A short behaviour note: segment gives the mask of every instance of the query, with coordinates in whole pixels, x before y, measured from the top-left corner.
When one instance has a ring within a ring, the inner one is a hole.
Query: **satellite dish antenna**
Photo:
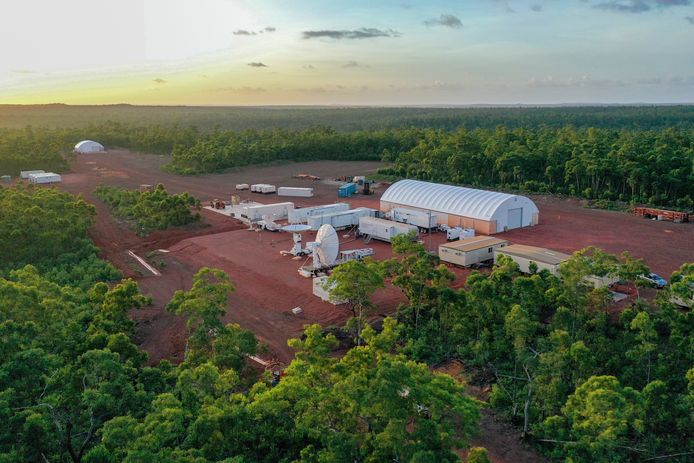
[[[282,231],[291,232],[293,235],[293,241],[294,243],[292,249],[289,251],[281,251],[281,255],[285,255],[302,256],[308,254],[308,250],[302,248],[301,244],[302,242],[302,238],[301,233],[310,230],[311,226],[304,224],[290,224],[282,227]]]
[[[330,266],[334,264],[337,258],[339,249],[339,239],[337,233],[331,224],[324,224],[318,230],[315,241],[316,245],[313,252],[313,264],[314,268],[319,268],[325,266]]]

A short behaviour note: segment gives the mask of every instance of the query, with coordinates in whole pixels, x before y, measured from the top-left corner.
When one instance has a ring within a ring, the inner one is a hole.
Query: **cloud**
[[[302,32],[302,39],[327,38],[338,40],[347,39],[351,40],[356,39],[366,39],[382,37],[400,37],[400,33],[391,29],[385,30],[374,28],[361,28],[353,30],[310,30]]]
[[[463,27],[463,24],[460,19],[456,16],[452,14],[441,14],[439,18],[430,19],[423,22],[426,26],[432,27],[433,26],[441,26],[458,29]]]
[[[303,69],[312,70],[316,68],[311,64],[307,64],[302,66]]]
[[[686,87],[694,86],[694,76],[671,76],[669,77],[660,77],[645,79],[641,79],[637,81],[638,84],[645,85],[661,86]]]
[[[492,2],[499,5],[503,7],[506,13],[516,13],[516,11],[512,8],[511,7],[508,0],[492,0]]]
[[[530,9],[535,12],[542,12],[543,10],[543,6],[540,4],[535,4],[531,6]]]
[[[27,69],[17,69],[10,71],[14,74],[26,75],[35,74],[39,72]]]
[[[656,0],[656,4],[661,7],[682,6],[686,6],[691,4],[691,0]]]
[[[365,65],[353,60],[348,61],[348,62],[341,66],[343,68],[356,68],[360,67],[361,68],[366,68],[370,66]]]
[[[248,30],[240,29],[232,32],[233,35],[240,36],[254,36],[265,33],[272,33],[278,30],[274,27],[265,27],[264,29],[256,31],[252,31]]]
[[[686,21],[693,25],[694,25],[694,16],[688,16],[684,18]]]
[[[606,2],[600,3],[593,6],[594,8],[609,11],[628,13],[642,13],[651,10],[651,6],[643,0],[611,0]]]
[[[246,64],[249,65],[247,66],[258,68],[265,67],[269,67],[269,66],[262,62],[251,62]]]
[[[161,78],[156,78],[151,81],[157,84],[165,84],[169,82]]]
[[[248,94],[252,94],[263,93],[267,91],[265,88],[259,87],[253,87],[249,86],[237,87],[230,86],[228,87],[222,87],[210,89],[210,91],[214,92],[233,93]]]

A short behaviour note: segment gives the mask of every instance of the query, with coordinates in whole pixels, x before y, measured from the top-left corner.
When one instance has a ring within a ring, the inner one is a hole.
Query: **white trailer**
[[[392,208],[386,215],[389,219],[397,222],[414,225],[422,229],[429,230],[438,226],[437,217],[436,213],[425,211],[403,208]]]
[[[61,175],[54,173],[33,173],[35,174],[30,174],[28,178],[31,183],[40,184],[58,183],[62,181]]]
[[[446,232],[447,241],[460,240],[471,238],[475,236],[475,229],[473,228],[450,227],[446,225],[439,225],[439,229]]]
[[[314,197],[314,192],[313,188],[307,187],[306,188],[302,187],[278,187],[277,192],[278,196],[301,197]]]
[[[43,170],[28,170],[26,171],[20,171],[20,178],[22,179],[26,179],[28,180],[32,174],[41,174],[46,172]]]
[[[317,216],[350,210],[350,205],[347,203],[334,203],[336,204],[331,204],[307,207],[297,208],[290,212],[289,217],[289,223],[303,223],[307,222],[308,218],[312,216]]]
[[[252,184],[254,185],[250,185],[250,191],[253,192],[264,194],[268,194],[275,193],[277,189],[275,185],[265,184]]]
[[[262,205],[257,205],[245,207],[242,209],[241,218],[251,222],[261,220],[267,218],[271,220],[279,220],[286,219],[290,211],[294,209],[294,204],[291,202],[284,202],[282,203],[278,203]]]
[[[331,224],[336,230],[358,225],[361,217],[374,217],[376,213],[375,209],[362,207],[340,212],[308,217],[307,222],[312,228],[312,230],[317,230],[324,224]]]
[[[249,184],[236,184],[235,189],[238,190],[247,190],[250,188]]]
[[[465,267],[494,259],[494,250],[508,245],[508,241],[488,236],[478,236],[449,243],[441,244],[438,249],[438,253],[439,257],[442,261]]]
[[[374,239],[390,242],[393,237],[403,234],[407,234],[413,232],[417,235],[420,229],[416,226],[373,217],[361,217],[359,220],[359,234],[363,235],[367,235]]]

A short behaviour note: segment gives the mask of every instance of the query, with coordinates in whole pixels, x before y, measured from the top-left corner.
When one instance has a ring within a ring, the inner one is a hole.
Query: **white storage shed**
[[[90,140],[83,140],[76,144],[74,148],[74,152],[79,153],[85,153],[102,152],[106,150],[103,145],[97,142]]]
[[[318,230],[323,224],[331,224],[336,230],[358,225],[360,217],[374,217],[376,214],[376,210],[363,207],[335,213],[312,216],[308,217],[307,224],[311,226],[313,230]]]
[[[290,223],[306,223],[309,217],[322,215],[346,211],[350,209],[350,205],[347,203],[335,203],[324,205],[297,208],[291,211],[290,211],[288,219]]]
[[[279,203],[262,205],[256,205],[245,207],[242,210],[241,217],[251,222],[263,219],[267,217],[272,220],[279,220],[286,219],[290,211],[294,209],[294,203],[290,202]]]
[[[62,181],[61,175],[54,173],[51,172],[47,173],[35,173],[29,175],[29,180],[31,183],[40,184],[58,183]]]
[[[275,193],[276,191],[276,187],[275,185],[265,184],[253,184],[251,185],[250,186],[250,191],[252,192],[264,194],[268,194]]]
[[[394,208],[403,207],[436,213],[438,223],[454,227],[473,228],[479,233],[488,235],[516,228],[537,225],[539,220],[539,211],[535,204],[527,197],[516,195],[413,180],[401,180],[390,186],[381,197],[380,207],[383,212],[387,212]]]
[[[278,196],[301,197],[314,197],[314,192],[313,188],[307,187],[278,187],[277,192]]]
[[[20,178],[22,179],[26,179],[28,180],[32,174],[42,174],[46,172],[43,170],[27,170],[25,171],[20,171]]]

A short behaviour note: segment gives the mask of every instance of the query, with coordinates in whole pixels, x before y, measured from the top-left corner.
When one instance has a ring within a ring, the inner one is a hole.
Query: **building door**
[[[522,208],[517,208],[513,209],[509,209],[508,211],[507,228],[509,229],[520,228],[522,225]]]

